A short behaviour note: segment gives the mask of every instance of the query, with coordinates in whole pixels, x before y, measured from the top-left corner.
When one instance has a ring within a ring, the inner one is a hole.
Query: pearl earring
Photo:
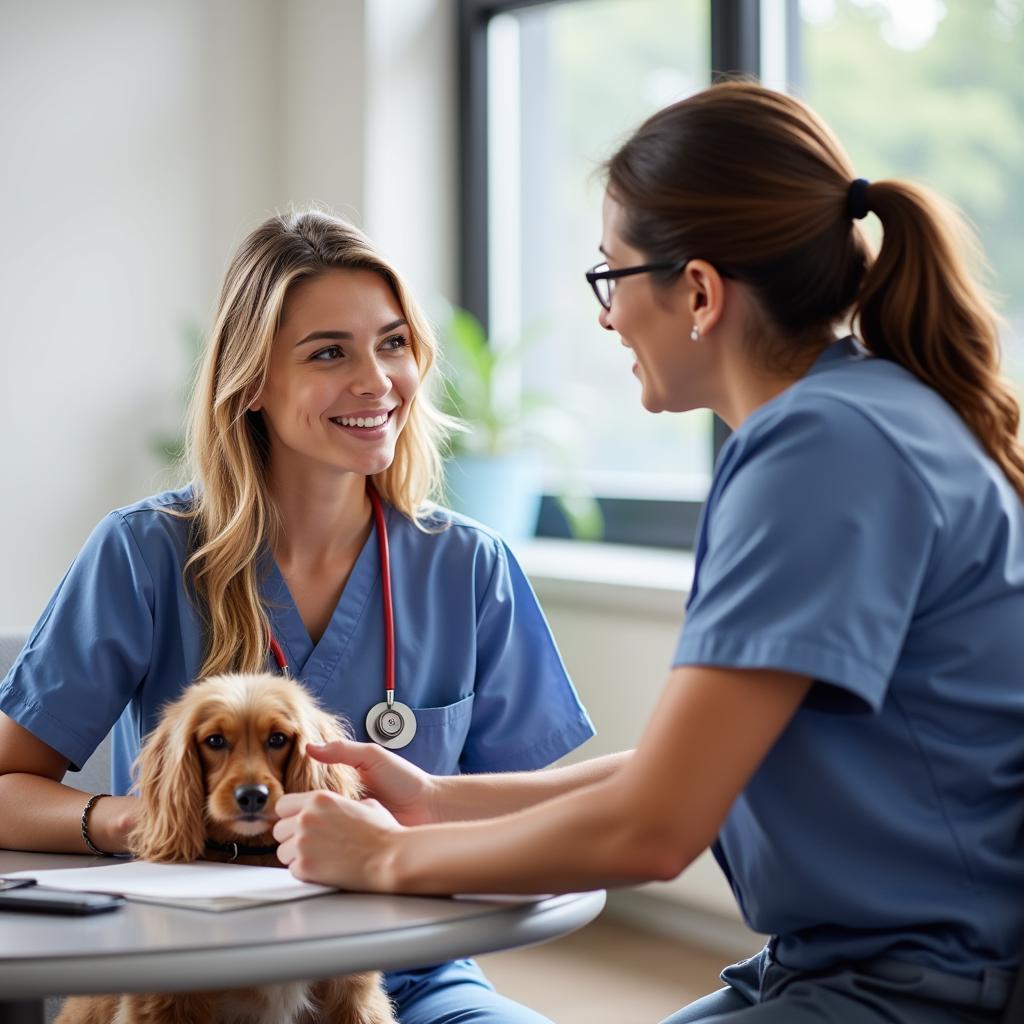
[[[696,342],[700,342],[700,332],[698,327],[695,325],[691,328],[690,337],[691,341]]]

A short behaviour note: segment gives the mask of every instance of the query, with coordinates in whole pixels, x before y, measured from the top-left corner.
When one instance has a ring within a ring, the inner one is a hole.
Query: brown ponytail
[[[956,214],[921,188],[893,180],[873,183],[866,190],[867,206],[882,222],[885,240],[875,261],[858,223],[851,220],[847,197],[856,174],[840,143],[821,119],[797,99],[749,83],[726,81],[657,112],[607,162],[608,191],[624,210],[624,240],[652,261],[703,258],[751,289],[765,317],[751,337],[755,355],[777,368],[809,364],[832,337],[836,328],[852,318],[871,353],[903,365],[950,402],[1024,499],[1024,450],[1016,436],[1020,412],[1009,385],[1000,375],[997,318],[961,253],[973,243]]]
[[[884,227],[882,248],[867,272],[854,307],[854,320],[863,343],[874,355],[900,363],[944,397],[961,416],[1020,495],[1024,498],[1024,449],[1018,439],[1019,406],[999,368],[998,321],[981,287],[974,280],[964,253],[980,255],[980,247],[958,213],[938,197],[919,186],[900,181],[881,181],[870,184],[867,202]]]

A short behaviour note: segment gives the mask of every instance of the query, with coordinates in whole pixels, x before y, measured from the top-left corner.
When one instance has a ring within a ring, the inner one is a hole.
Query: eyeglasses
[[[626,268],[610,269],[606,261],[599,263],[586,272],[585,276],[600,304],[606,311],[610,310],[616,280],[623,277],[658,271],[663,271],[669,274],[679,274],[690,261],[684,259],[675,261],[660,261]]]

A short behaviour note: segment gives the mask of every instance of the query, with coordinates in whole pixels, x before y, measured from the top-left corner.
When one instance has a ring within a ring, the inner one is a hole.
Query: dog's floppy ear
[[[159,725],[146,739],[134,766],[142,811],[139,819],[128,839],[129,848],[135,856],[148,860],[170,862],[190,862],[201,858],[205,847],[205,783],[200,757],[193,738],[197,705],[191,692],[187,691],[179,699],[165,708]]]
[[[362,789],[357,771],[350,766],[342,764],[327,765],[315,760],[306,754],[305,747],[308,742],[321,743],[341,738],[351,738],[345,721],[329,714],[316,705],[312,698],[303,693],[296,703],[295,710],[298,728],[298,733],[285,776],[285,788],[287,792],[301,792],[318,789],[330,790],[351,798],[359,798]]]

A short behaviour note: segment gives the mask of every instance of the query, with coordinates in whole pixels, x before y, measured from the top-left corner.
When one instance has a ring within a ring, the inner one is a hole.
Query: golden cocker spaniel
[[[345,734],[343,724],[320,708],[296,680],[269,674],[212,676],[193,685],[165,709],[160,723],[145,741],[136,765],[142,813],[128,841],[135,857],[159,862],[186,862],[207,859],[280,867],[272,834],[274,805],[283,793],[327,789],[355,799],[361,791],[356,771],[345,765],[324,765],[305,756],[305,742],[324,742]],[[377,971],[313,982],[295,982],[215,992],[76,997],[66,1001],[55,1024],[321,1024],[394,1024],[395,1019]]]

